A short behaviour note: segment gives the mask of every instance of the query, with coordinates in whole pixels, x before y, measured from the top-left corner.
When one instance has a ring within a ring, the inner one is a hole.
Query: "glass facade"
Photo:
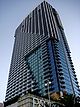
[[[42,50],[40,46],[39,48],[34,51],[30,54],[28,55],[30,56],[26,56],[26,63],[28,64],[29,68],[30,71],[33,76],[32,80],[32,84],[31,88],[32,86],[32,91],[34,91],[35,90],[34,85],[35,85],[38,90],[40,90],[39,94],[40,92],[40,94],[44,94],[45,90],[43,89],[45,89],[45,85],[43,79],[44,81],[44,77],[43,74],[44,76],[43,72],[44,74],[43,70],[43,66],[42,55]],[[34,84],[35,83],[37,84]]]

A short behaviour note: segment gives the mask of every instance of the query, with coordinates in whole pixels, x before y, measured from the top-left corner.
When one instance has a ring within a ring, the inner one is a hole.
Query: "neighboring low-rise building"
[[[4,107],[3,103],[0,103],[0,107]]]
[[[41,97],[28,93],[27,94],[19,97],[17,97],[14,99],[7,102],[4,102],[4,107],[49,107],[50,104],[51,106],[52,107],[63,107],[63,105],[61,105],[61,104],[51,100],[50,98],[48,101],[48,99]]]

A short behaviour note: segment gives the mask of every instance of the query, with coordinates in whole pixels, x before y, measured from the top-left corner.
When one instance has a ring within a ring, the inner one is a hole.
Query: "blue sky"
[[[17,27],[22,21],[34,8],[40,4],[43,0],[0,0],[0,102],[4,101],[5,97],[6,90],[7,84],[8,76],[11,60],[12,53],[14,42],[14,37],[15,31]],[[64,27],[65,33],[70,47],[72,59],[74,64],[75,69],[78,79],[80,85],[80,47],[79,49],[80,43],[80,0],[45,0],[47,1],[57,10],[61,19],[62,23]]]

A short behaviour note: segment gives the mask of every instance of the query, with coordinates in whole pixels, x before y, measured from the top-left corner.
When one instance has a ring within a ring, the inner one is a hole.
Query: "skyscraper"
[[[32,92],[40,95],[43,96],[47,95],[47,88],[45,85],[46,83],[50,81],[49,88],[50,93],[53,94],[59,92],[65,92],[69,94],[73,94],[77,96],[79,96],[79,88],[78,83],[75,72],[73,64],[71,58],[70,54],[70,50],[65,36],[63,27],[58,14],[54,8],[51,5],[44,1],[29,14],[23,21],[16,30],[15,35],[15,41],[14,46],[11,63],[9,75],[7,88],[5,101],[7,101],[15,97],[23,94],[27,92]]]

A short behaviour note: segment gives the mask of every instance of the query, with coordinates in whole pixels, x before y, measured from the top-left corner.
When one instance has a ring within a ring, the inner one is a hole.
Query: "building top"
[[[56,25],[56,21],[55,20],[57,19],[58,26],[62,28],[63,30],[63,27],[59,16],[57,12],[48,2],[44,1],[34,9],[22,22],[18,27],[16,30],[17,33],[18,29],[20,31],[21,29],[21,32],[28,33],[38,34],[36,33],[41,34],[47,34],[47,35],[54,31],[55,32],[53,29],[51,23],[50,25],[51,22],[49,21],[54,20],[53,24],[54,22]],[[48,14],[49,12],[53,14]],[[49,29],[50,27],[51,31]],[[46,17],[46,21],[45,19]],[[35,27],[34,25],[35,23]],[[39,25],[40,23],[40,27]],[[52,18],[49,18],[50,17]]]

